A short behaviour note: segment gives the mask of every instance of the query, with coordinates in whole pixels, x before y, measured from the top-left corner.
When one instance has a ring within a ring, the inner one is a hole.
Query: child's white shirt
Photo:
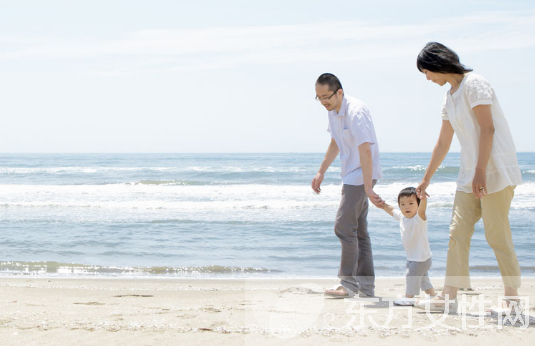
[[[411,218],[405,217],[399,209],[393,209],[393,217],[398,221],[400,221],[400,231],[402,243],[407,255],[407,260],[412,261],[423,262],[429,259],[432,255],[428,239],[427,230],[428,230],[427,221],[422,219],[418,214]]]

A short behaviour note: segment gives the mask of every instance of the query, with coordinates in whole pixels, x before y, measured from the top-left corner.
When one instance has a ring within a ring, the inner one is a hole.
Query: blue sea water
[[[5,275],[79,276],[252,277],[336,277],[341,247],[332,230],[340,197],[340,165],[338,159],[327,172],[320,195],[313,194],[310,185],[324,154],[0,154],[0,274]],[[431,195],[428,208],[429,238],[433,255],[432,276],[443,276],[445,268],[449,226],[460,154],[450,153],[434,177],[428,191]],[[535,275],[535,238],[532,231],[535,218],[535,153],[518,153],[524,184],[517,187],[510,214],[514,241],[524,277]],[[399,235],[398,225],[387,213],[371,206],[368,218],[377,276],[403,276],[405,269],[405,255]],[[396,204],[397,193],[405,186],[417,186],[431,157],[429,153],[381,153],[383,176],[374,189],[391,204]],[[478,222],[472,242],[470,264],[472,275],[499,276],[496,260],[485,240],[482,224]]]

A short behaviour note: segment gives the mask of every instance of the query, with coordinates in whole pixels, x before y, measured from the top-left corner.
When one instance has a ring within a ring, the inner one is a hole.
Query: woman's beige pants
[[[470,287],[469,266],[469,251],[475,224],[482,218],[487,242],[494,251],[505,287],[519,288],[521,283],[520,267],[514,249],[508,215],[512,199],[514,195],[514,186],[510,186],[498,192],[490,194],[480,199],[475,198],[472,193],[457,191],[455,196],[452,219],[450,227],[450,239],[447,257],[446,277],[445,284],[449,286],[466,288]]]

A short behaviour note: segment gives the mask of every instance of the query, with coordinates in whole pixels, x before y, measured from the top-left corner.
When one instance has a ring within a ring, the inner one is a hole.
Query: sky
[[[518,151],[535,151],[535,112],[530,100],[534,97],[535,25],[535,2],[528,0],[443,1],[427,0],[384,1],[306,0],[145,1],[131,0],[0,0],[0,153],[162,153],[325,152],[330,141],[326,111],[315,99],[314,82],[324,72],[334,73],[341,79],[345,93],[363,100],[371,110],[381,152],[432,152],[441,124],[440,111],[447,86],[441,87],[427,80],[416,68],[416,56],[428,41],[438,41],[455,50],[463,63],[491,82],[508,120]],[[459,146],[455,138],[451,151],[459,151]]]

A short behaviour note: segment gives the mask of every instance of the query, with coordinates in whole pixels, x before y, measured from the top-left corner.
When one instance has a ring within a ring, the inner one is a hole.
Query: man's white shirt
[[[379,156],[379,150],[374,127],[369,110],[364,102],[348,95],[344,95],[341,107],[339,113],[335,110],[327,112],[329,121],[328,131],[336,142],[340,151],[341,169],[341,175],[343,184],[352,185],[362,185],[364,184],[359,152],[358,146],[365,143],[369,143],[372,157],[372,165],[373,167],[372,180],[376,180],[382,177]]]

